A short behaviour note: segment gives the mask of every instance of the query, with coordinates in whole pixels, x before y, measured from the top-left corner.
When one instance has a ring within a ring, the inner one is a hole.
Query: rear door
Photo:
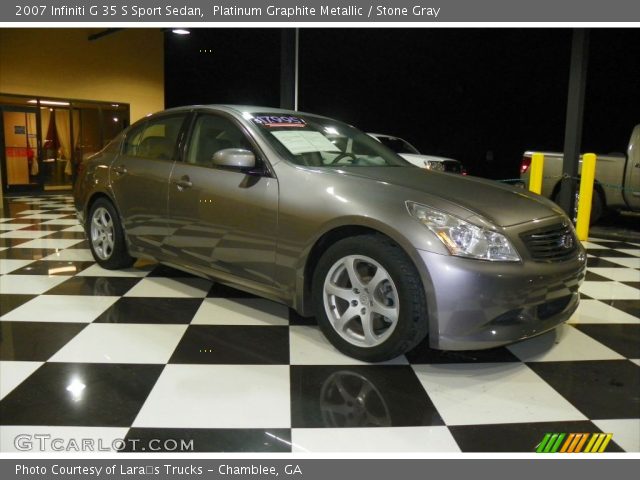
[[[184,160],[175,164],[169,187],[169,216],[173,233],[166,243],[175,256],[179,256],[181,261],[196,266],[215,270],[220,273],[268,285],[273,283],[277,231],[278,183],[265,164],[258,149],[242,126],[230,117],[221,114],[199,113],[194,120]],[[213,166],[212,157],[215,152],[226,148],[241,148],[253,151],[257,159],[257,168],[250,172]]]
[[[162,243],[169,233],[167,229],[167,201],[170,176],[179,151],[178,147],[183,133],[183,127],[187,113],[155,117],[135,127],[127,134],[121,154],[111,166],[110,178],[117,205],[123,221],[124,228],[129,240],[137,250],[156,256],[160,254]]]

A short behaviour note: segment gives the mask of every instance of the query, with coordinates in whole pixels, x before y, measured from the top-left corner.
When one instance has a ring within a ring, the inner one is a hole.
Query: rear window
[[[150,120],[133,128],[127,135],[124,150],[125,155],[142,158],[164,160],[173,160],[176,149],[178,138],[186,115],[173,115]]]
[[[103,148],[102,152],[108,154],[116,154],[120,152],[125,133],[123,132],[118,135],[112,140]]]

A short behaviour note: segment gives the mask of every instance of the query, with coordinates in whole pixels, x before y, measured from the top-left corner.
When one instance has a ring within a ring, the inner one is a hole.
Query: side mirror
[[[226,148],[218,151],[212,156],[213,165],[228,168],[242,169],[241,170],[254,168],[256,164],[255,154],[248,150],[236,148]]]

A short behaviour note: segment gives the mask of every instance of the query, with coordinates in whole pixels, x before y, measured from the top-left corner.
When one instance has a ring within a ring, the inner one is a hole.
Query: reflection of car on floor
[[[627,149],[627,154],[619,154],[597,155],[595,178],[591,215],[591,223],[595,222],[606,213],[606,209],[640,211],[640,125],[636,125],[632,132]],[[556,201],[560,191],[563,169],[563,154],[556,152],[544,152],[544,174],[541,194]],[[528,186],[531,160],[534,152],[528,151],[524,153],[521,165],[521,178]],[[580,158],[579,172],[581,172],[582,160]]]
[[[389,135],[374,133],[367,133],[371,136],[414,165],[422,168],[466,175],[466,171],[461,163],[457,160],[445,157],[421,154],[414,146],[407,141],[401,138]]]
[[[342,371],[333,372],[324,382],[321,389],[319,404],[324,426],[331,428],[360,427],[392,427],[391,415],[383,394],[367,377],[357,372],[346,369]]]
[[[373,138],[344,123],[316,115],[257,107],[197,106],[169,110],[141,119],[85,163],[75,187],[75,206],[89,238],[92,252],[99,265],[111,269],[129,267],[136,257],[145,257],[287,304],[305,317],[314,313],[324,334],[342,352],[366,361],[383,361],[408,351],[428,335],[432,348],[457,350],[495,347],[550,330],[567,319],[579,304],[578,288],[584,278],[585,254],[566,215],[554,204],[538,195],[485,180],[415,168]]]

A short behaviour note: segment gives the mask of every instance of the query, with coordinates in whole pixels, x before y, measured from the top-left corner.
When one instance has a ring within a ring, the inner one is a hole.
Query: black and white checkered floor
[[[532,451],[546,432],[605,432],[614,434],[607,451],[640,451],[640,244],[592,239],[588,244],[589,272],[582,288],[583,301],[569,322],[555,331],[508,347],[478,352],[436,352],[422,345],[409,354],[386,364],[366,365],[337,353],[324,339],[312,321],[298,317],[283,306],[154,264],[140,262],[128,271],[105,271],[94,263],[68,196],[5,197],[4,217],[0,219],[0,452],[16,450],[15,437],[21,434],[41,434],[65,440],[98,439],[108,447],[114,439],[126,439],[127,449],[176,448],[157,440],[192,440],[195,451],[294,452],[347,452]]]

